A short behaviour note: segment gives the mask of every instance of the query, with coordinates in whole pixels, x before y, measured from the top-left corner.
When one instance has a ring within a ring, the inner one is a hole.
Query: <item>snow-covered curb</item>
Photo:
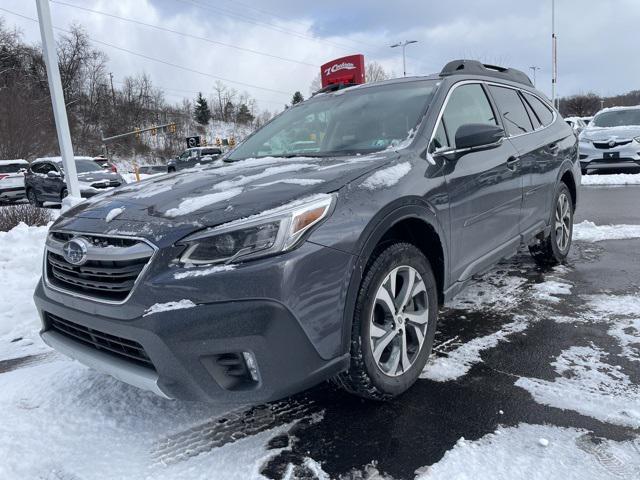
[[[573,240],[579,241],[596,242],[601,241],[640,238],[640,225],[597,225],[590,221],[586,220],[574,225],[573,234]]]
[[[594,175],[582,176],[581,184],[584,186],[615,185],[640,185],[640,174],[607,174],[603,175]]]

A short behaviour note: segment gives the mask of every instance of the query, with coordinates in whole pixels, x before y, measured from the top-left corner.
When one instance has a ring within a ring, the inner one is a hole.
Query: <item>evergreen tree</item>
[[[194,110],[194,117],[197,122],[203,125],[206,125],[211,117],[211,113],[208,104],[206,100],[199,92],[196,100],[196,104]]]
[[[230,101],[227,101],[224,107],[223,112],[223,120],[229,122],[229,121],[233,121],[235,117],[235,108],[234,104]]]
[[[249,124],[254,120],[254,116],[251,112],[246,104],[242,103],[238,108],[236,115],[236,122],[240,124]]]
[[[303,101],[304,101],[304,97],[302,95],[299,91],[296,91],[293,96],[291,104],[294,105]]]

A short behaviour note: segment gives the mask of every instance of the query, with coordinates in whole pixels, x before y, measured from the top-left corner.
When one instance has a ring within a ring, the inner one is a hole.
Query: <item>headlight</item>
[[[579,142],[581,143],[590,144],[592,143],[592,140],[584,138],[579,138]]]
[[[276,208],[248,218],[232,222],[191,235],[180,242],[188,247],[180,257],[181,262],[187,264],[205,264],[230,263],[240,259],[244,260],[283,252],[294,248],[309,229],[327,217],[334,202],[335,195],[321,194]]]

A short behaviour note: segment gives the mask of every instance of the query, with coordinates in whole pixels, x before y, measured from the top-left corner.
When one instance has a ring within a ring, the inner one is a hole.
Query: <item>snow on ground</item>
[[[574,225],[573,236],[573,240],[577,241],[596,242],[610,240],[616,240],[636,238],[640,238],[640,225],[597,225],[590,221],[586,220]]]
[[[182,299],[182,300],[163,303],[159,303],[155,304],[150,307],[144,312],[143,316],[145,316],[161,312],[176,310],[192,308],[196,306],[194,302],[188,299]]]
[[[527,283],[525,279],[499,267],[484,275],[475,279],[468,284],[463,291],[458,294],[447,306],[456,309],[469,309],[480,310],[491,309],[495,311],[501,311],[510,309],[516,305],[521,301],[524,291],[523,286]]]
[[[25,350],[31,350],[35,348],[45,349],[37,333],[40,327],[40,321],[32,300],[32,296],[42,271],[43,253],[48,227],[29,227],[22,223],[7,232],[0,232],[0,301],[3,310],[0,316],[0,358],[10,358],[20,354]],[[12,341],[19,338],[23,340]]]
[[[601,175],[583,175],[580,183],[584,186],[605,185],[640,185],[640,174],[605,174]]]
[[[640,443],[636,441],[617,442],[595,438],[583,430],[543,425],[520,424],[516,427],[502,427],[492,433],[472,442],[461,439],[452,450],[448,451],[438,463],[418,470],[416,480],[512,480],[516,479],[539,480],[557,479],[570,480],[632,480],[640,477]]]
[[[529,326],[529,321],[523,316],[517,316],[514,322],[502,326],[499,331],[482,337],[478,337],[466,342],[454,350],[448,352],[446,356],[432,356],[419,377],[441,382],[454,380],[466,374],[473,365],[482,361],[480,353],[485,350],[495,347],[499,342],[507,340],[509,335],[523,331]]]
[[[635,295],[611,295],[601,294],[584,296],[589,308],[597,313],[604,315],[635,315],[640,316],[640,293]]]
[[[398,183],[400,179],[409,173],[411,169],[411,164],[408,162],[403,162],[377,171],[364,180],[362,187],[370,190],[374,190],[378,188],[384,188],[392,186]]]
[[[574,346],[562,352],[551,365],[560,376],[552,381],[522,377],[514,384],[529,391],[537,402],[557,408],[572,410],[598,419],[605,422],[636,428],[640,428],[640,387],[630,381],[629,377],[613,365],[604,361],[608,354],[593,345],[588,347]]]
[[[568,283],[551,279],[537,284],[533,285],[531,289],[535,298],[537,299],[554,303],[558,303],[562,300],[555,295],[570,295],[571,291],[572,285]]]

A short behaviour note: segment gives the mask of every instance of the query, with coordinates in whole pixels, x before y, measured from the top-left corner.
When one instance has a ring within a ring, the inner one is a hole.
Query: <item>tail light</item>
[[[114,164],[110,164],[110,168],[113,173],[117,173],[117,168]]]

